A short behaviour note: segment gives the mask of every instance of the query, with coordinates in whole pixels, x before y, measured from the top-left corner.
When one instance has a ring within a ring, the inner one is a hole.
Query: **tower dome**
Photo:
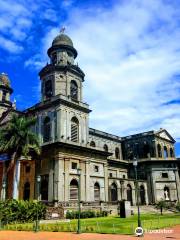
[[[48,49],[48,53],[47,51],[49,57],[52,58],[52,55],[56,53],[61,50],[64,51],[71,53],[72,53],[73,58],[75,59],[77,56],[77,52],[73,45],[73,43],[71,39],[68,35],[64,34],[64,30],[62,31],[56,36],[52,42],[52,46]]]
[[[52,46],[62,45],[69,46],[73,47],[73,43],[69,36],[68,36],[65,34],[62,33],[60,34],[54,38],[53,43],[52,41]]]
[[[3,73],[1,73],[0,76],[0,85],[3,86],[1,85],[8,87],[10,87],[10,81],[7,74]]]

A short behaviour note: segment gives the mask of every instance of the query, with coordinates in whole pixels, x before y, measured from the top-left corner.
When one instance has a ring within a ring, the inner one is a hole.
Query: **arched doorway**
[[[127,187],[127,201],[130,201],[132,207],[133,204],[132,201],[132,188],[130,184],[128,184]]]
[[[78,181],[75,179],[73,179],[70,183],[70,200],[78,200]]]
[[[145,189],[143,185],[141,185],[140,188],[140,204],[142,205],[146,204],[145,193]]]
[[[168,201],[170,200],[170,192],[169,187],[165,186],[164,189],[164,199]]]
[[[49,180],[48,182],[49,178],[48,180],[48,175],[45,175],[40,178],[42,178],[41,185],[41,200],[48,200],[48,184]]]
[[[117,201],[117,186],[114,182],[113,184],[112,182],[110,190],[111,197],[111,201]]]
[[[100,201],[100,188],[99,183],[96,182],[94,185],[94,201]]]
[[[30,184],[31,183],[27,182],[24,184],[24,188],[23,199],[25,200],[29,200],[30,198]]]

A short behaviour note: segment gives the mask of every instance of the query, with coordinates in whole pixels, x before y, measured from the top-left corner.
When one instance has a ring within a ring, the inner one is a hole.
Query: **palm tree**
[[[16,166],[17,161],[23,156],[26,158],[30,157],[34,153],[38,155],[40,154],[40,146],[38,138],[36,134],[32,131],[32,127],[35,125],[36,119],[34,118],[29,118],[29,117],[13,115],[11,120],[0,130],[0,152],[3,153],[7,153],[11,158],[10,162],[7,168],[5,174],[5,178],[12,167]]]

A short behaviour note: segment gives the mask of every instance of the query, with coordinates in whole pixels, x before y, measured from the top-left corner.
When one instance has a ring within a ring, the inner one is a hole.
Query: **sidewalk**
[[[103,240],[134,240],[138,238],[135,236],[122,235],[108,234],[98,234],[84,233],[77,235],[79,234],[73,233],[53,232],[39,232],[37,233],[29,232],[9,231],[0,231],[0,240],[102,240],[103,237]],[[147,233],[143,238],[143,239],[148,240],[154,240],[159,239],[157,240],[172,239],[180,239],[180,225],[170,228],[165,228],[166,230],[168,229],[172,230],[172,233]]]

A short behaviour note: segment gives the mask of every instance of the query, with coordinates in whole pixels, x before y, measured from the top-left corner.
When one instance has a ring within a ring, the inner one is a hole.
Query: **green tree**
[[[11,119],[0,131],[0,152],[4,153],[8,153],[10,155],[11,159],[10,163],[7,169],[6,173],[8,173],[11,168],[16,164],[16,162],[21,156],[28,157],[32,156],[32,154],[36,154],[39,155],[40,153],[40,146],[38,138],[36,134],[32,131],[32,128],[35,124],[37,119],[23,116],[18,116],[14,114]]]

